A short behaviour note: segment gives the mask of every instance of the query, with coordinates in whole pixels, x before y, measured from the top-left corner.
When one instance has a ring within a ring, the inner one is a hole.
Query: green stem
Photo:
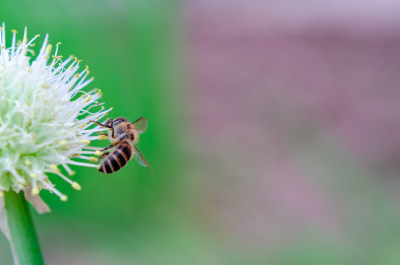
[[[24,265],[44,265],[44,261],[40,249],[37,236],[33,224],[30,212],[22,191],[16,194],[14,191],[4,192],[4,200],[7,217],[8,226],[10,231],[11,239],[10,246],[12,250],[15,264]]]

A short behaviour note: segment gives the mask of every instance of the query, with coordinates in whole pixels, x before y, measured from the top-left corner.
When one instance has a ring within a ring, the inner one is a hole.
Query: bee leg
[[[108,146],[98,151],[105,151],[114,147],[114,145],[112,144]],[[103,155],[104,155],[104,154],[103,153]]]
[[[97,161],[98,162],[102,159],[103,159],[108,156],[110,152],[105,152],[107,153],[104,153],[100,156],[99,157]]]
[[[110,128],[112,129],[112,126],[105,125],[100,123],[99,122],[90,120],[89,122],[92,122],[97,124],[103,127]]]
[[[104,136],[108,138],[109,137],[108,133],[101,133],[100,132],[99,137],[101,136],[105,137]]]

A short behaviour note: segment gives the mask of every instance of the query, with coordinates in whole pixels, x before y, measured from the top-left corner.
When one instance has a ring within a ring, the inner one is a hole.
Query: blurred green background
[[[152,178],[148,170],[132,163],[117,174],[105,175],[89,169],[75,168],[77,172],[75,179],[82,185],[82,192],[76,192],[57,178],[52,178],[56,184],[70,198],[67,203],[60,202],[54,196],[43,193],[43,198],[50,206],[52,213],[43,215],[33,214],[45,257],[49,264],[131,264],[135,262],[142,264],[185,264],[196,254],[197,242],[203,245],[202,236],[193,229],[194,222],[182,204],[185,193],[182,187],[184,161],[183,150],[179,134],[183,119],[182,74],[180,32],[179,22],[181,18],[179,1],[24,1],[20,2],[2,1],[0,5],[0,20],[5,22],[7,30],[15,29],[21,33],[26,25],[30,37],[41,33],[40,41],[49,32],[51,43],[62,42],[60,53],[65,56],[73,54],[90,67],[90,71],[95,80],[90,86],[100,88],[107,107],[113,107],[112,117],[122,116],[132,120],[145,115],[150,121],[149,129],[142,138],[139,147],[153,168],[156,178]],[[12,264],[6,241],[1,237],[0,246],[1,264]]]
[[[212,264],[247,265],[276,264],[287,265],[400,264],[400,212],[399,201],[400,123],[398,118],[400,53],[400,33],[395,22],[400,16],[392,4],[360,4],[355,0],[350,1],[358,7],[349,12],[346,0],[299,3],[286,5],[281,1],[210,1],[115,0],[27,1],[0,1],[0,21],[5,21],[8,33],[15,28],[21,35],[26,25],[30,37],[41,33],[37,46],[48,32],[52,43],[62,42],[59,53],[65,57],[72,54],[83,60],[95,78],[90,88],[101,88],[106,107],[113,107],[110,117],[124,116],[133,121],[142,116],[149,118],[149,128],[138,145],[157,176],[153,179],[149,171],[133,162],[117,173],[108,176],[87,168],[73,168],[78,172],[73,178],[83,186],[79,192],[52,175],[56,187],[70,198],[66,203],[45,191],[40,194],[53,211],[42,216],[33,211],[34,220],[47,264],[140,264],[149,265]],[[0,265],[12,264],[9,248],[5,238],[0,235]],[[381,20],[370,20],[363,12]]]

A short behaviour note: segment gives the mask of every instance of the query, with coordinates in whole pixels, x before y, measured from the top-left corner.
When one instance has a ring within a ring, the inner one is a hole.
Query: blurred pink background
[[[399,186],[400,128],[400,1],[224,1],[190,1],[185,12],[190,96],[188,104],[191,108],[189,117],[193,122],[191,127],[196,143],[191,145],[199,157],[194,166],[199,177],[193,185],[199,188],[198,200],[205,213],[214,213],[207,217],[217,233],[234,240],[241,247],[274,246],[307,238],[315,234],[344,248],[349,242],[367,238],[373,240],[370,228],[380,229],[379,223],[392,222],[398,224],[399,199],[397,190]],[[380,211],[390,212],[393,218],[390,222],[380,215]]]

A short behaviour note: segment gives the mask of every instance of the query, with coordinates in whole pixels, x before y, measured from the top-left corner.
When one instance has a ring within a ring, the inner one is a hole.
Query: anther
[[[79,191],[80,189],[81,191],[81,187],[80,184],[76,183],[78,182],[74,182],[73,181],[72,186],[74,189]]]
[[[57,46],[58,46],[62,43],[60,42],[58,42],[56,45]]]
[[[52,164],[49,166],[51,170],[52,169],[54,171],[58,172],[59,170],[60,169],[56,166],[58,165]]]
[[[60,197],[61,201],[65,201],[64,202],[68,200],[68,197],[65,195],[63,195]]]
[[[17,34],[17,30],[13,29],[10,31],[14,34]]]
[[[98,158],[94,157],[89,157],[89,161],[94,162],[98,162]]]
[[[69,176],[73,176],[77,173],[75,171],[71,171],[69,172],[68,173]]]
[[[28,166],[32,165],[31,164],[30,160],[26,159],[25,161],[25,165]]]
[[[52,45],[50,44],[48,44],[45,51],[46,54],[50,54],[52,49]]]
[[[95,151],[95,156],[100,156],[105,152],[97,151],[99,150]]]
[[[34,197],[35,196],[38,195],[40,191],[38,187],[33,187],[31,193]]]
[[[62,147],[65,147],[67,145],[67,141],[66,140],[62,140],[59,142]]]
[[[100,140],[104,140],[108,139],[108,136],[106,135],[99,135],[98,139]]]
[[[80,141],[84,144],[88,144],[86,145],[90,144],[90,141],[86,139],[83,139]]]
[[[84,103],[88,103],[90,101],[91,97],[91,95],[89,95],[84,99]]]
[[[29,176],[33,179],[37,178],[39,176],[35,173],[31,172],[30,174],[29,172]]]

